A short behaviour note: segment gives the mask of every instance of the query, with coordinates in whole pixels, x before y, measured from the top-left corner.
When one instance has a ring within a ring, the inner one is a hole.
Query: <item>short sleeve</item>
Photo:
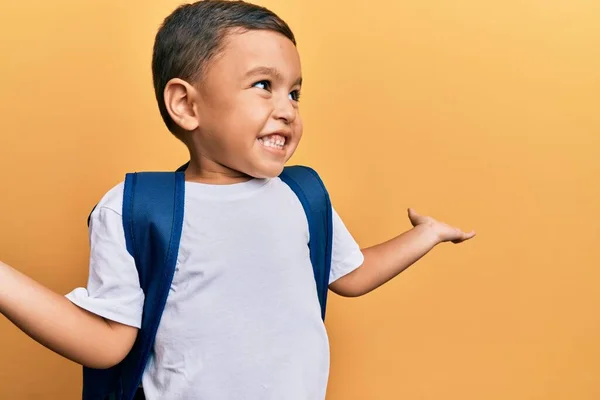
[[[140,328],[144,301],[144,294],[140,286],[138,275],[134,260],[127,250],[125,240],[121,214],[122,210],[123,182],[108,192],[99,203],[91,215],[89,228],[90,244],[90,252],[89,275],[87,288],[77,288],[65,296],[72,302],[83,309],[107,319],[127,325]]]
[[[359,246],[350,233],[337,213],[334,208],[333,213],[333,235],[332,258],[329,284],[346,275],[362,265],[364,261],[364,257]]]

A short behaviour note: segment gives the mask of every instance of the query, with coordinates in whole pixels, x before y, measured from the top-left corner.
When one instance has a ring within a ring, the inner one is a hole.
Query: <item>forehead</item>
[[[224,49],[215,60],[212,69],[233,74],[243,74],[252,68],[261,67],[267,67],[277,69],[287,78],[294,80],[301,76],[301,67],[300,58],[296,47],[288,38],[279,33],[267,30],[252,30],[248,31],[233,31],[226,36]]]

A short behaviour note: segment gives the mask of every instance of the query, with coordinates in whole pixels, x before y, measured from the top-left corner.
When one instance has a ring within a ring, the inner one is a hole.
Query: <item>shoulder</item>
[[[285,182],[289,184],[291,183],[300,185],[305,188],[325,188],[323,180],[316,170],[310,167],[302,165],[286,166],[280,176],[280,178]]]
[[[123,202],[124,180],[113,187],[104,194],[96,206],[92,214],[100,212],[102,210],[109,210],[119,215],[123,214],[122,213]]]
[[[316,170],[311,167],[304,165],[290,165],[292,166],[286,166],[283,171],[281,175],[294,175],[298,174],[307,175],[317,176],[318,177],[319,175]]]

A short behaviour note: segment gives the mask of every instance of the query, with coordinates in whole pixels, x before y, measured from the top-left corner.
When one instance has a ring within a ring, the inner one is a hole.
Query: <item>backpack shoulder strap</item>
[[[140,285],[145,295],[142,321],[142,325],[132,350],[120,364],[108,370],[93,370],[84,368],[84,400],[103,400],[109,396],[124,400],[132,400],[140,383],[155,337],[166,302],[175,270],[183,223],[185,184],[184,172],[143,172],[127,174],[125,179],[122,216],[127,250],[134,258],[139,277]]]
[[[125,361],[126,368],[123,369],[123,395],[125,400],[132,398],[139,386],[151,350],[167,299],[175,270],[183,223],[185,188],[185,177],[183,172],[144,172],[127,174],[125,184],[123,204],[123,220],[127,249],[135,259],[141,286],[145,295],[142,326],[134,347]]]
[[[320,177],[313,169],[303,166],[291,166],[285,168],[279,178],[286,183],[297,196],[303,207],[307,217],[309,228],[309,242],[310,256],[316,283],[319,300],[321,307],[321,314],[324,321],[325,317],[326,306],[331,265],[333,234],[332,208],[329,195]]]
[[[123,202],[123,225],[128,252],[134,257],[140,277],[140,285],[145,292],[152,289],[152,284],[157,282],[156,273],[161,272],[168,275],[171,271],[163,268],[172,266],[174,270],[183,224],[183,211],[185,192],[185,179],[183,173],[163,172],[143,172],[126,174]],[[162,274],[162,278],[168,278]]]

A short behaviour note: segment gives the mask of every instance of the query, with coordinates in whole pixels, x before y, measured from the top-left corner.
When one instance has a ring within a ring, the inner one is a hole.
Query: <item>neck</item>
[[[191,157],[189,165],[185,172],[185,179],[189,182],[193,182],[220,185],[225,185],[239,183],[248,181],[252,179],[252,177],[219,164],[213,161],[205,159],[201,157]]]

